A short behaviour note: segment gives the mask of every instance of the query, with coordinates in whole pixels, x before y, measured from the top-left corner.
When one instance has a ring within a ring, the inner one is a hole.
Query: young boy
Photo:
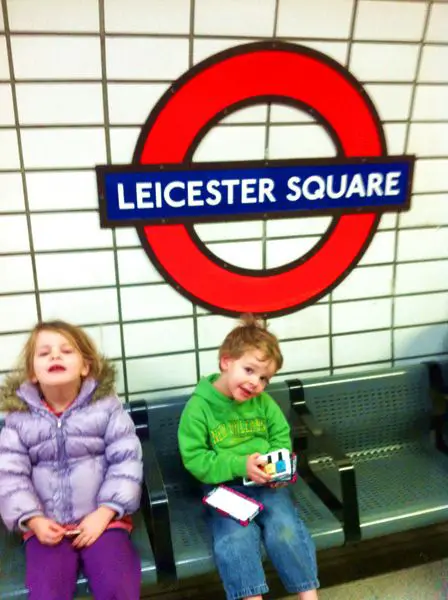
[[[288,489],[268,482],[271,478],[260,468],[264,464],[259,455],[283,448],[291,449],[290,431],[289,426],[279,406],[264,390],[270,379],[282,366],[283,358],[276,338],[249,314],[225,339],[219,351],[220,373],[201,379],[182,413],[178,434],[180,450],[185,467],[204,485],[207,492],[221,482],[262,503],[265,507],[247,527],[213,509],[209,509],[215,559],[228,599],[262,600],[262,595],[268,592],[260,552],[261,539],[288,593],[296,593],[299,600],[316,600],[318,583],[314,545],[305,526],[297,514]],[[248,477],[261,486],[242,486],[242,477]]]

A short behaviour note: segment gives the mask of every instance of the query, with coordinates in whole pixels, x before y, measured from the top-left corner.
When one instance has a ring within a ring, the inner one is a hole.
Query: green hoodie
[[[246,464],[247,456],[257,452],[263,454],[282,448],[291,449],[290,428],[281,409],[275,401],[265,392],[254,398],[242,403],[237,402],[221,393],[213,385],[220,375],[214,374],[199,381],[181,416],[178,434],[179,446],[185,468],[196,478],[204,483],[216,484],[246,476]]]

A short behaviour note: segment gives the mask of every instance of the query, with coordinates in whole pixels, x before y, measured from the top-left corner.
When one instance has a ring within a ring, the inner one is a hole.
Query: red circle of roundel
[[[217,55],[199,64],[184,75],[169,89],[152,112],[139,138],[133,160],[142,164],[179,163],[185,161],[193,144],[214,118],[244,101],[285,101],[307,106],[331,126],[344,155],[348,157],[385,155],[385,144],[381,125],[375,109],[360,85],[346,69],[319,52],[291,44],[262,42],[237,47]],[[352,269],[365,251],[376,229],[379,217],[372,213],[340,215],[321,245],[303,261],[295,263],[288,270],[251,272],[222,265],[196,243],[185,225],[149,225],[138,228],[141,240],[159,271],[183,295],[215,312],[232,315],[250,312],[272,316],[287,313],[314,302],[335,287]]]

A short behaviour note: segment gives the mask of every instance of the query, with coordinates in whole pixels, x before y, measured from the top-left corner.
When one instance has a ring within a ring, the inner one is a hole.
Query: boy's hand
[[[272,482],[274,483],[270,483],[269,486],[271,488],[278,488],[287,487],[289,484],[286,482]]]
[[[81,533],[77,536],[72,545],[76,548],[79,548],[91,546],[102,534],[104,532],[116,513],[108,507],[104,506],[100,506],[100,507],[85,517],[79,525]]]
[[[65,531],[63,527],[51,519],[41,516],[36,516],[28,520],[27,523],[28,528],[33,532],[42,544],[51,546],[58,545],[64,536]]]
[[[261,484],[265,484],[270,481],[271,476],[265,473],[260,467],[264,466],[267,462],[261,457],[260,453],[255,453],[247,457],[246,469],[248,478],[257,483]]]

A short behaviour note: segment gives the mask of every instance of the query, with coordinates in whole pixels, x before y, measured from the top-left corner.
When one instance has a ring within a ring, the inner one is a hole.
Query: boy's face
[[[246,351],[241,357],[237,359],[227,356],[223,356],[221,360],[221,369],[220,386],[226,395],[231,397],[238,402],[244,402],[258,395],[264,390],[270,379],[276,372],[276,365],[274,361],[270,359],[266,360],[262,352],[255,350]]]

